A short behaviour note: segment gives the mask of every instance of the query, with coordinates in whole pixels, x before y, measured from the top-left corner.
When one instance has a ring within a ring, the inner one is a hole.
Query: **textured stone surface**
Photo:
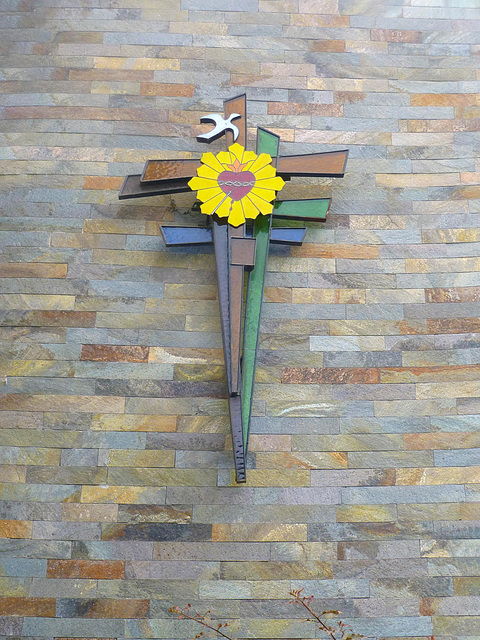
[[[175,604],[239,620],[237,638],[312,638],[316,633],[286,601],[293,587],[319,597],[318,609],[340,609],[346,623],[373,640],[417,639],[474,640],[480,636],[480,317],[480,99],[480,9],[474,0],[88,0],[4,0],[2,10],[0,293],[0,639],[181,640],[200,631],[167,612]],[[271,247],[267,273],[246,486],[235,487],[212,248],[165,248],[160,224],[203,224],[192,193],[118,202],[117,193],[126,174],[140,173],[147,158],[198,158],[204,149],[194,138],[207,129],[199,117],[222,109],[222,100],[247,91],[248,146],[254,148],[257,125],[281,135],[281,155],[350,149],[344,179],[291,179],[281,193],[284,199],[333,197],[326,224],[309,224],[303,247]]]

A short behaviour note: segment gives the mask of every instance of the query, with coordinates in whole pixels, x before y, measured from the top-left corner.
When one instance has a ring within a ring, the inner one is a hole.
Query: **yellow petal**
[[[258,215],[260,213],[258,208],[251,199],[247,197],[242,198],[241,202],[243,207],[245,218],[251,219],[255,219]]]
[[[233,158],[232,158],[230,153],[226,151],[221,151],[216,156],[221,165],[227,165],[232,163]],[[226,170],[227,166],[222,166],[222,171]]]
[[[197,198],[202,202],[206,202],[217,195],[217,194],[221,194],[223,193],[219,187],[217,186],[211,187],[213,188],[199,190],[197,193]]]
[[[246,163],[254,160],[257,158],[257,154],[255,152],[251,151],[245,150],[243,156],[243,163]]]
[[[194,191],[198,190],[211,188],[217,185],[216,181],[210,179],[198,177],[194,177],[188,182],[188,186]]]
[[[269,164],[254,172],[255,177],[257,180],[275,177],[276,173],[276,171],[274,167],[270,164]]]
[[[221,203],[225,195],[220,189],[219,193],[208,200],[208,201],[201,205],[201,209],[202,213],[208,214],[212,214],[215,210],[217,206]]]
[[[197,170],[197,175],[200,177],[208,178],[213,180],[217,180],[218,178],[219,172],[216,170],[206,165],[201,165]]]
[[[201,160],[202,163],[208,166],[219,173],[225,170],[223,166],[212,152],[207,152],[202,155]]]
[[[242,206],[241,201],[234,201],[232,204],[232,208],[228,220],[229,224],[233,226],[237,227],[244,223],[245,223],[245,217]]]
[[[244,147],[237,143],[233,143],[228,149],[228,151],[235,157],[231,159],[233,164],[234,158],[238,159],[240,163],[242,163],[245,150]]]
[[[277,193],[273,190],[260,188],[256,186],[250,191],[249,195],[252,193],[267,201],[271,201],[275,199]]]
[[[218,207],[215,211],[216,215],[221,218],[228,217],[229,214],[232,201],[230,197],[227,197]]]
[[[272,161],[272,159],[270,155],[265,153],[261,153],[255,161],[251,166],[249,170],[255,173],[266,165],[270,164]]]
[[[256,180],[255,186],[261,188],[274,189],[277,191],[279,191],[284,187],[285,183],[283,179],[279,176],[268,178],[264,179]]]
[[[273,210],[273,204],[267,201],[260,197],[252,191],[245,197],[250,199],[253,203],[259,210],[261,214],[266,215],[271,214]]]

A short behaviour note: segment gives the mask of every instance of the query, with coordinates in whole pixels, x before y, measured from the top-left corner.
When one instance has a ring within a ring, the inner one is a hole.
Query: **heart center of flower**
[[[218,179],[218,184],[224,193],[231,197],[232,200],[236,201],[240,200],[249,193],[255,184],[255,177],[253,173],[249,171],[234,172],[226,170],[219,174]]]

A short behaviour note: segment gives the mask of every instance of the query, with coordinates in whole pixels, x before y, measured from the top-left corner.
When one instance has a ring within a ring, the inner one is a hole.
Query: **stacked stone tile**
[[[480,169],[479,165],[480,13],[477,0],[62,0],[4,0],[1,31],[2,75],[1,287],[3,366],[1,393],[0,638],[189,638],[199,630],[167,613],[170,606],[189,602],[224,619],[238,618],[238,638],[310,638],[315,632],[286,601],[292,587],[319,596],[319,608],[338,608],[357,631],[373,638],[478,638],[480,634],[480,428]],[[343,180],[293,179],[281,194],[286,198],[333,196],[331,214],[324,228],[312,224],[303,247],[271,250],[265,296],[247,486],[234,487],[213,256],[208,250],[166,250],[160,236],[160,223],[199,223],[200,215],[190,212],[194,194],[119,203],[117,193],[125,174],[139,172],[146,158],[199,158],[200,115],[222,109],[222,99],[247,91],[251,149],[258,125],[281,134],[281,154],[350,148],[348,172]]]

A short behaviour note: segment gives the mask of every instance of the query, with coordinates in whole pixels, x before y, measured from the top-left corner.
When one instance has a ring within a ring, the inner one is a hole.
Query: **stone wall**
[[[480,8],[475,0],[4,0],[0,43],[3,65],[1,243],[3,372],[1,391],[1,506],[0,637],[189,639],[197,630],[167,612],[170,605],[191,603],[225,618],[239,618],[239,638],[309,638],[315,632],[286,601],[292,587],[320,597],[319,608],[338,608],[357,631],[374,638],[478,638],[480,634],[480,491],[480,235],[479,101]],[[253,148],[257,124],[281,134],[281,154],[351,149],[345,179],[293,179],[281,194],[285,198],[333,196],[327,225],[311,225],[303,247],[271,249],[264,306],[247,487],[233,484],[213,254],[206,250],[165,250],[158,227],[163,222],[197,223],[202,216],[190,212],[194,194],[120,202],[116,196],[126,173],[139,173],[146,158],[196,158],[205,148],[195,141],[201,115],[222,109],[223,98],[248,93],[249,143]]]

